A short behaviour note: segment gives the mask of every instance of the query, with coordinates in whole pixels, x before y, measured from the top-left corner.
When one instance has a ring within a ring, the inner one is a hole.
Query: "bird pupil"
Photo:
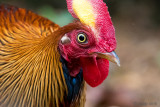
[[[81,35],[79,38],[82,42],[84,40],[84,36]]]

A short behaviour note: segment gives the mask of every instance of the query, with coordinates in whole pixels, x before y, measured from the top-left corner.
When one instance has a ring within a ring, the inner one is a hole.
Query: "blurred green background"
[[[160,107],[160,0],[103,0],[107,3],[116,31],[116,35],[118,44],[116,51],[121,61],[121,67],[117,67],[117,66],[111,63],[110,72],[108,77],[103,84],[95,88],[88,87],[87,92],[87,98],[86,107]],[[61,26],[65,25],[69,23],[73,20],[72,16],[68,13],[66,4],[66,0],[0,0],[0,4],[9,4],[28,9],[41,15],[55,22]]]

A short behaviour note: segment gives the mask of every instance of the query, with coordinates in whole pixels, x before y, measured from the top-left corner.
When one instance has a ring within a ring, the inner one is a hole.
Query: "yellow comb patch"
[[[81,22],[92,27],[95,27],[95,17],[94,10],[90,2],[86,0],[73,0],[72,6],[75,13],[77,15]]]

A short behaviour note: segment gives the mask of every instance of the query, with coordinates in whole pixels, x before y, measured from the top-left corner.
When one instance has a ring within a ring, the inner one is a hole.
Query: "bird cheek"
[[[115,50],[116,48],[116,42],[115,38],[111,38],[107,40],[103,40],[103,39],[99,41],[99,45],[97,45],[101,48],[102,48],[107,52],[111,52]]]

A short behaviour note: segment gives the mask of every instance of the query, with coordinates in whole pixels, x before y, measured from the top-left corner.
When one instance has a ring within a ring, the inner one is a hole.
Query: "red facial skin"
[[[109,69],[109,61],[105,59],[97,58],[96,55],[91,55],[88,53],[95,52],[103,52],[103,53],[107,51],[104,46],[113,47],[114,44],[105,44],[109,42],[105,40],[100,38],[97,40],[94,35],[92,31],[88,29],[84,30],[74,30],[68,33],[67,34],[71,41],[70,43],[66,44],[59,43],[59,47],[61,54],[68,63],[67,67],[68,65],[69,71],[71,76],[75,76],[79,73],[81,68],[83,69],[83,75],[84,79],[89,85],[93,87],[97,86],[103,82],[108,75]],[[77,40],[77,35],[80,33],[85,33],[87,37],[87,43],[79,43]],[[112,43],[114,43],[115,38],[114,40],[111,39]]]
[[[108,11],[108,7],[106,5],[103,1],[104,0],[85,0],[88,1],[93,8],[93,13],[95,17],[95,26],[93,29],[91,25],[87,25],[87,28],[84,30],[74,30],[67,34],[70,39],[71,39],[71,43],[64,45],[60,44],[60,50],[62,55],[68,62],[68,66],[70,70],[70,75],[75,76],[79,73],[79,69],[82,68],[83,70],[83,75],[84,79],[90,86],[94,87],[102,83],[105,78],[107,77],[109,70],[109,61],[105,59],[97,58],[95,54],[94,56],[89,55],[89,53],[94,52],[99,52],[103,53],[108,52],[112,52],[116,47],[115,30],[112,23],[111,18]],[[81,44],[77,42],[77,35],[79,32],[83,32],[87,34],[88,38],[88,43],[84,44]],[[66,0],[67,4],[68,10],[74,18],[79,19],[72,6],[73,0]],[[84,25],[86,24],[82,22],[83,26]],[[88,28],[92,29],[93,30],[89,30]]]

